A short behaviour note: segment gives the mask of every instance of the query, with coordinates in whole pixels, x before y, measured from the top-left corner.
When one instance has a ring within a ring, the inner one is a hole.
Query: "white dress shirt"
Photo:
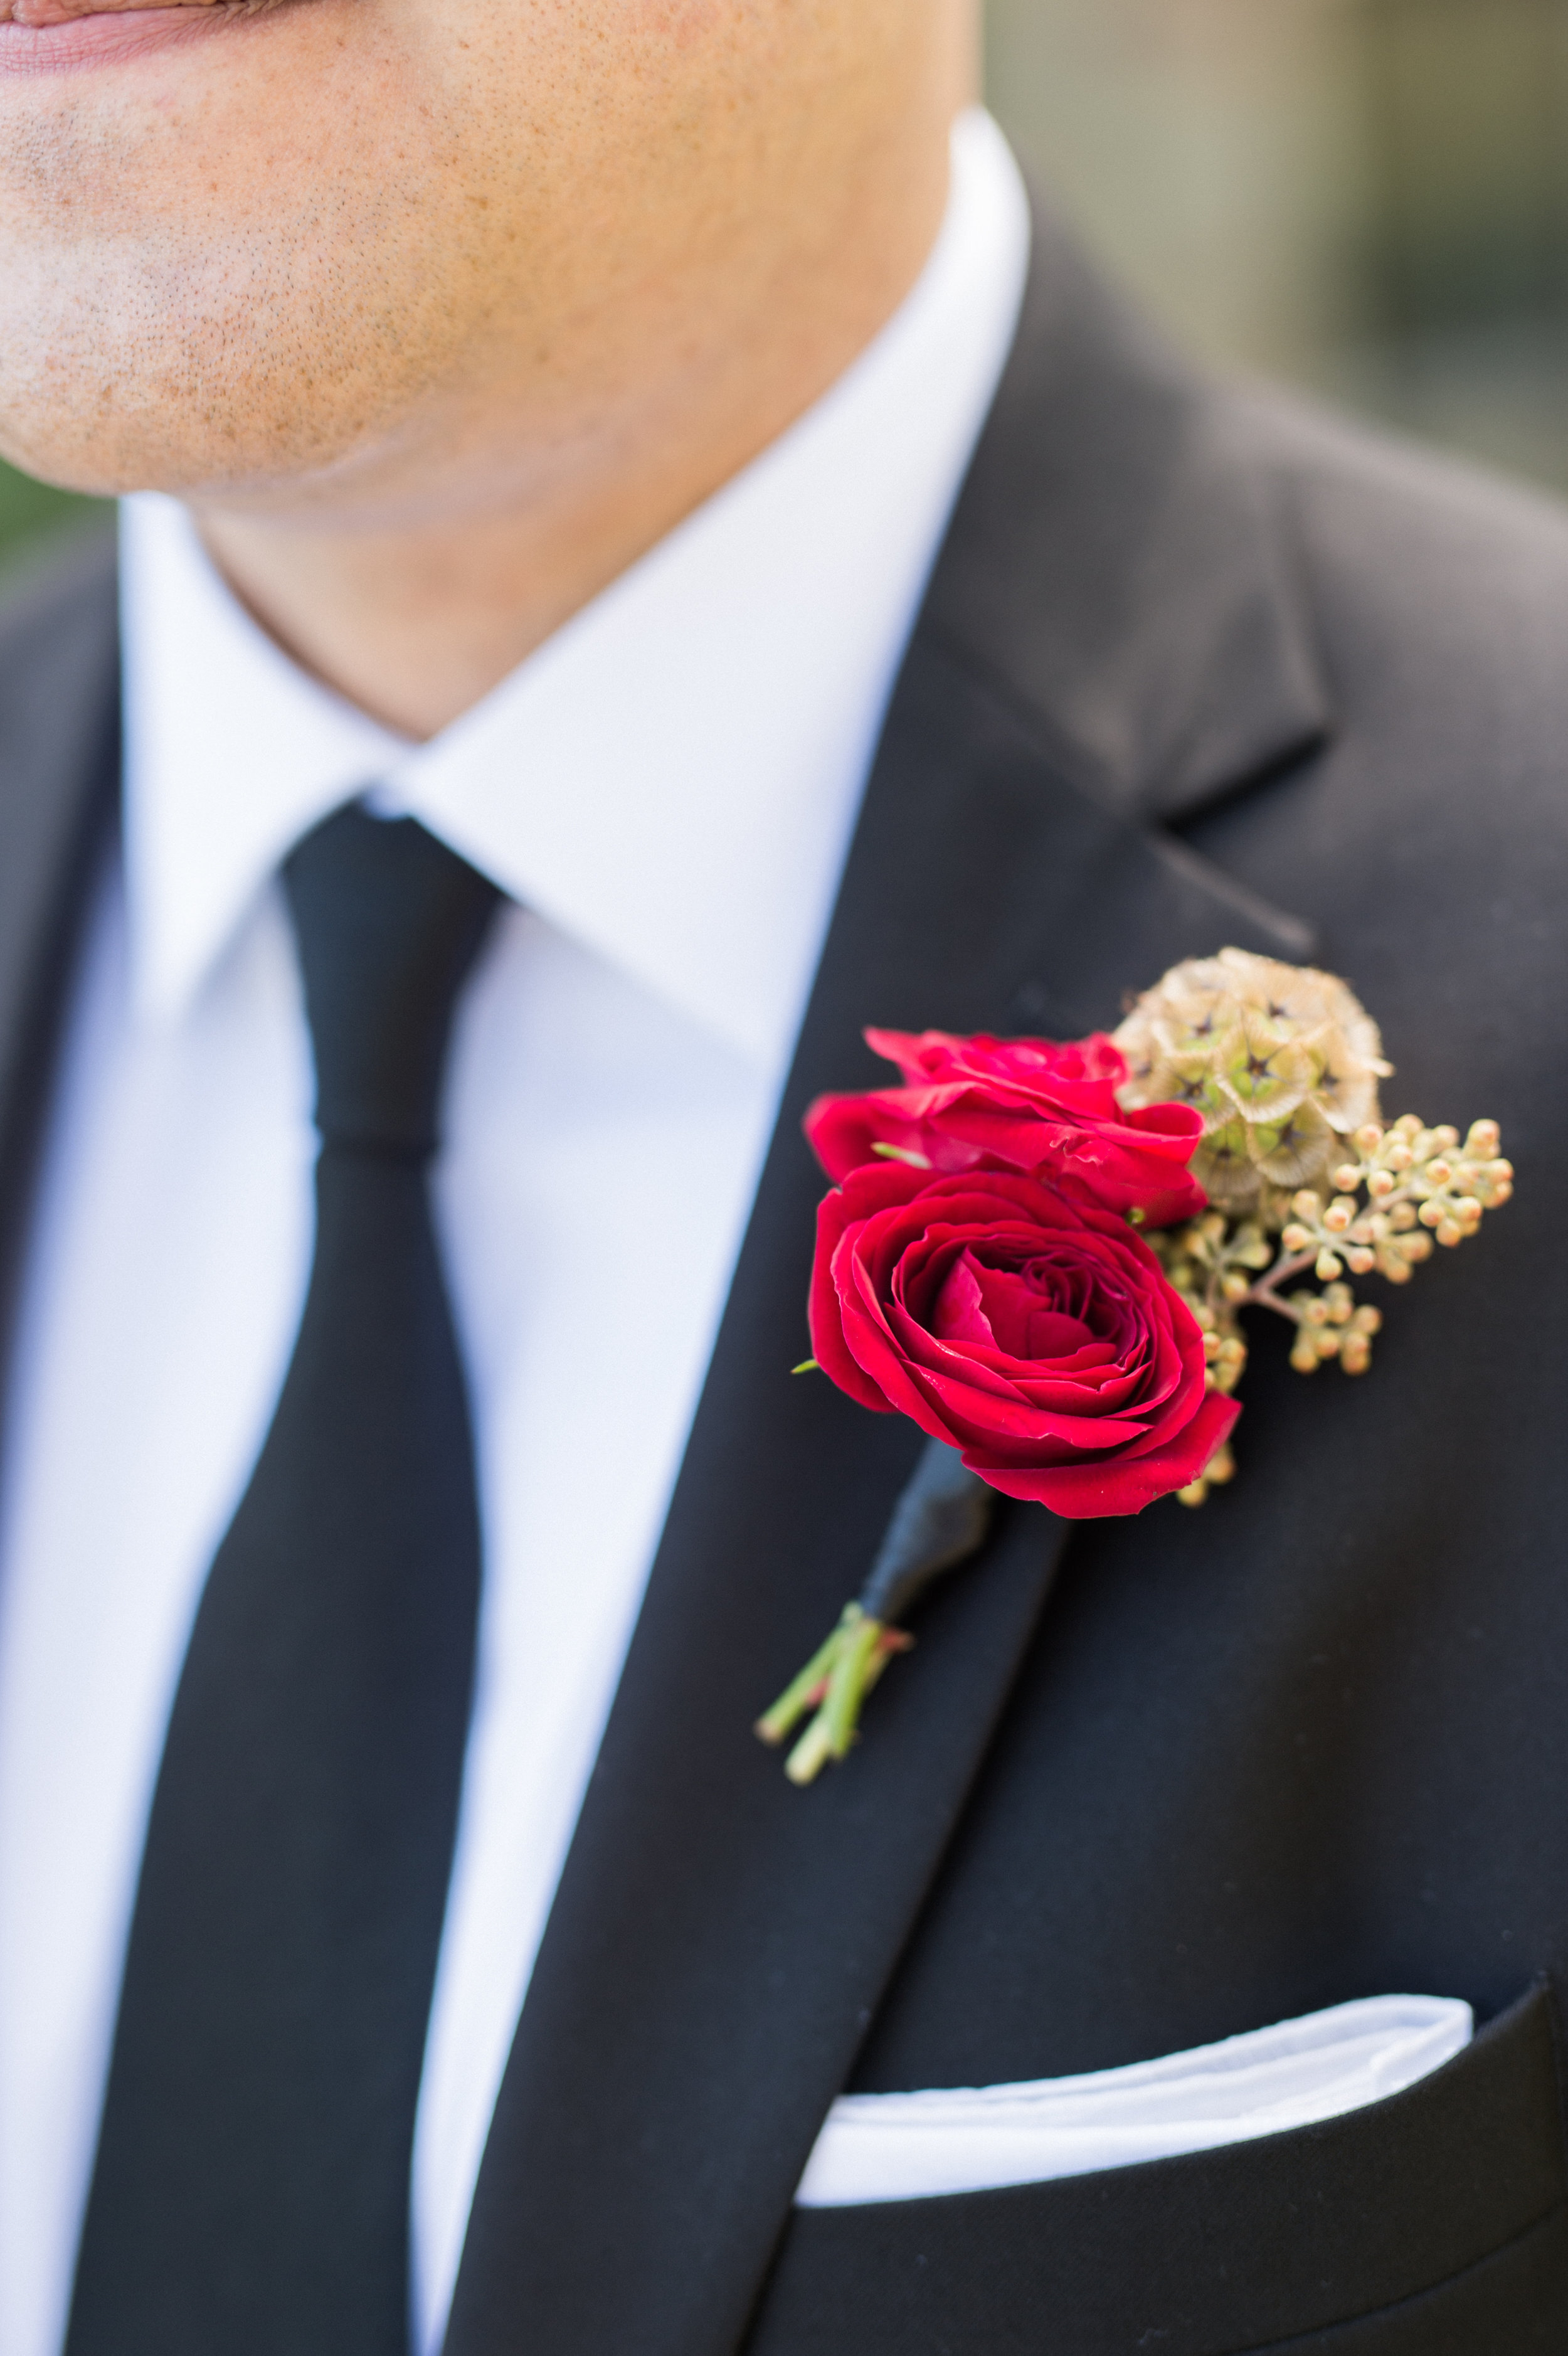
[[[391,736],[295,669],[224,591],[178,507],[152,497],[126,504],[123,539],[126,748],[123,844],[104,867],[65,1047],[19,1320],[0,1505],[0,2356],[57,2356],[64,2329],[145,1821],[171,1698],[207,1566],[245,1487],[290,1356],[312,1251],[312,1067],[277,864],[317,819],[370,787],[379,808],[415,814],[510,894],[456,1024],[435,1207],[472,1390],[485,1556],[476,1702],[417,2126],[412,2196],[416,2339],[439,2348],[492,2104],[685,1446],[897,662],[1013,332],[1028,257],[1028,206],[1000,134],[977,112],[955,126],[950,206],[925,273],[889,326],[805,416],[464,717],[422,748]]]

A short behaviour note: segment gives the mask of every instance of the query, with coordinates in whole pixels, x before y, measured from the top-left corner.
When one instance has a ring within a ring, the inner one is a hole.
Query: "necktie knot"
[[[435,1151],[444,1062],[453,1012],[499,896],[494,886],[413,819],[383,821],[351,805],[334,813],[303,840],[284,863],[283,877],[296,937],[316,1072],[316,1122],[325,1146],[417,1159]]]

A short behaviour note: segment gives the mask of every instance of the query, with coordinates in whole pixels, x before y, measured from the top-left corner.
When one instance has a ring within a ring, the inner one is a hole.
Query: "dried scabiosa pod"
[[[1346,1139],[1379,1117],[1378,1081],[1390,1074],[1376,1025],[1344,982],[1330,974],[1228,948],[1215,957],[1179,963],[1139,999],[1115,1035],[1130,1075],[1117,1096],[1128,1109],[1173,1101],[1195,1107],[1206,1124],[1190,1168],[1214,1206],[1236,1217],[1256,1209],[1272,1195],[1317,1184],[1344,1158]]]

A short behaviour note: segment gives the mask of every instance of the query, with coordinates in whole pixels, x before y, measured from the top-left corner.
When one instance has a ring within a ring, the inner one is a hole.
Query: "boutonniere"
[[[900,1069],[902,1086],[816,1100],[805,1130],[834,1186],[820,1205],[809,1310],[812,1355],[797,1372],[820,1372],[867,1409],[905,1414],[929,1440],[861,1590],[825,1644],[757,1725],[763,1740],[779,1744],[806,1721],[786,1761],[791,1780],[805,1784],[853,1742],[866,1696],[910,1637],[902,1622],[931,1582],[979,1550],[997,1494],[1041,1505],[1067,1520],[1133,1514],[1170,1494],[1196,1506],[1236,1473],[1231,1440],[1250,1343],[1243,1319],[1264,1311],[1291,1328],[1291,1365],[1365,1374],[1382,1311],[1357,1301],[1352,1279],[1405,1284],[1436,1245],[1456,1247],[1513,1191],[1495,1122],[1432,1128],[1412,1114],[1382,1123],[1378,1082],[1390,1075],[1376,1024],[1337,977],[1232,949],[1171,969],[1115,1033],[1071,1043],[868,1031],[869,1044]]]

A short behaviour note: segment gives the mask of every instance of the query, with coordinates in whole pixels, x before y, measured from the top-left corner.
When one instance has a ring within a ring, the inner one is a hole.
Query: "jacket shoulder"
[[[54,830],[50,806],[63,794],[72,798],[85,767],[101,767],[103,743],[118,711],[119,625],[114,535],[95,529],[71,539],[0,585],[0,853]]]
[[[118,774],[118,620],[113,540],[95,530],[68,544],[0,589],[0,1082],[5,1076],[16,1008],[23,1002],[39,958],[47,961],[61,910],[74,902],[99,813],[106,807]]]
[[[76,659],[91,665],[101,659],[106,629],[112,633],[117,620],[116,538],[113,526],[94,524],[22,559],[0,579],[0,728],[6,707],[36,662],[48,658],[50,669]]]

